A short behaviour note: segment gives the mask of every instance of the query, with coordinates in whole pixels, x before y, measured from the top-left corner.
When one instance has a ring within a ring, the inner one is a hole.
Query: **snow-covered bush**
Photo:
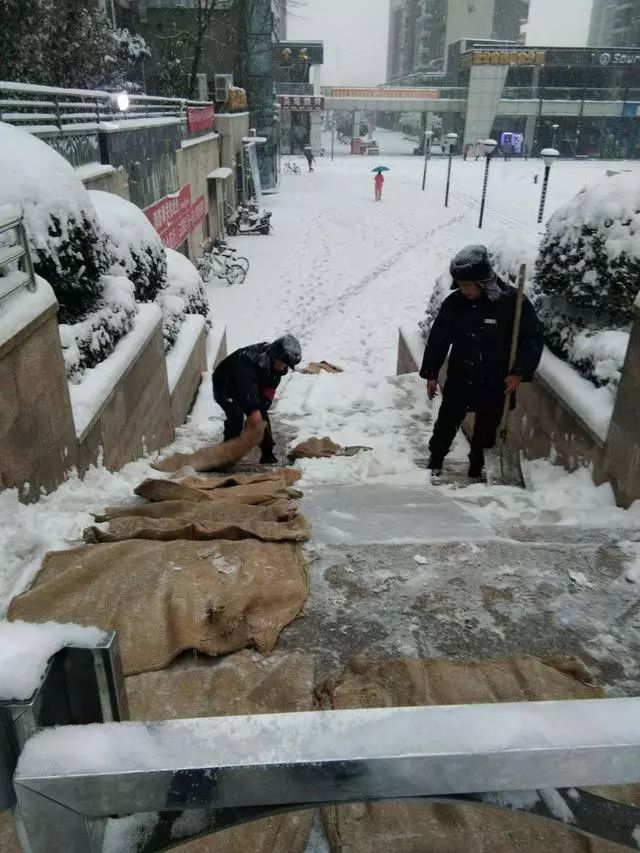
[[[619,174],[583,190],[573,199],[554,213],[549,222],[539,251],[533,294],[534,303],[544,324],[547,343],[556,354],[572,363],[582,374],[599,386],[618,382],[626,351],[633,302],[640,288],[640,185]]]
[[[71,324],[60,324],[59,329],[67,375],[70,380],[75,382],[79,381],[84,371],[97,365],[110,355],[118,341],[131,330],[137,310],[133,285],[126,277],[104,276],[102,280],[103,290],[99,307],[90,313],[81,321]]]
[[[210,308],[204,283],[197,269],[185,256],[171,249],[166,249],[168,285],[158,296],[157,301],[163,311],[163,332],[166,352],[170,349],[175,342],[186,315],[191,314],[201,314],[210,326]]]
[[[427,305],[425,317],[418,323],[424,338],[428,337],[432,325],[440,310],[442,304],[447,297],[451,292],[452,279],[448,270],[437,277]]]
[[[113,262],[111,273],[115,275],[124,275],[133,282],[135,289],[135,297],[137,302],[154,302],[159,292],[167,285],[167,267],[164,247],[160,238],[143,211],[134,204],[111,193],[100,191],[90,191],[89,195],[97,213],[98,220],[108,238],[110,255]]]
[[[102,292],[100,277],[109,268],[105,240],[98,223],[88,193],[70,165],[64,158],[34,135],[0,122],[0,200],[22,210],[36,272],[50,283],[60,304],[60,317],[63,322],[72,322],[80,318],[97,305]]]

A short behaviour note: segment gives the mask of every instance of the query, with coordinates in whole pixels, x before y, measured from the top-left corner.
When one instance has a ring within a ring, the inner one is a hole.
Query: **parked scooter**
[[[240,234],[247,234],[256,233],[268,235],[272,229],[271,220],[272,212],[268,210],[258,208],[254,201],[246,203],[241,203],[235,211],[228,217],[226,225],[227,235],[232,236]]]

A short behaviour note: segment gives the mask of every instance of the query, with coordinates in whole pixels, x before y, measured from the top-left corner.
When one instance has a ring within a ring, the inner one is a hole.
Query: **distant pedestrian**
[[[466,161],[467,159],[470,148],[470,144],[465,144],[465,145],[463,149],[463,160]]]
[[[304,154],[307,160],[309,167],[309,172],[314,172],[313,165],[316,161],[314,156],[313,151],[310,145],[306,145],[304,148]]]
[[[529,147],[526,143],[523,147],[523,153],[525,161],[525,162],[528,161],[529,157]]]
[[[380,201],[382,196],[382,192],[384,184],[384,177],[382,172],[377,172],[374,179],[375,195],[375,201]]]

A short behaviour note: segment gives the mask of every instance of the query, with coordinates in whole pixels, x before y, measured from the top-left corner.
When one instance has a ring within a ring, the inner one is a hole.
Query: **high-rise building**
[[[593,5],[588,42],[590,46],[625,47],[640,47],[640,5],[637,0],[594,0]]]
[[[522,27],[528,18],[529,0],[391,0],[388,52],[387,78],[390,82],[419,73],[445,70],[447,45],[464,38],[479,38],[523,42]]]

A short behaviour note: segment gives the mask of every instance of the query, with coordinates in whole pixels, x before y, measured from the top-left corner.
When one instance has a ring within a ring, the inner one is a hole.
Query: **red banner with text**
[[[191,188],[190,184],[185,184],[178,193],[167,196],[144,211],[146,215],[158,233],[165,246],[176,250],[186,239],[189,235],[205,218],[206,213],[204,196],[200,196],[196,201],[192,202]]]
[[[200,132],[213,129],[215,116],[213,105],[201,107],[187,107],[187,129],[189,133]]]

